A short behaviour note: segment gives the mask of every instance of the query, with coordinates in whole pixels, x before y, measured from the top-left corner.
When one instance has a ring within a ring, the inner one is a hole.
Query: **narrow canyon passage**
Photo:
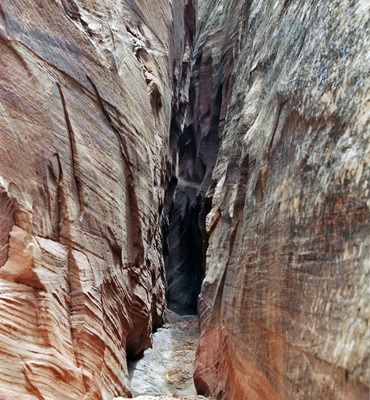
[[[153,336],[153,347],[145,351],[143,358],[128,363],[131,390],[134,398],[143,400],[159,398],[164,399],[181,399],[185,400],[206,399],[206,397],[196,395],[196,390],[193,381],[193,375],[195,354],[198,341],[199,331],[198,319],[196,315],[180,316],[170,311],[165,313],[167,321]],[[125,398],[120,398],[116,400],[122,400]]]
[[[370,143],[369,0],[26,0],[0,0],[0,400],[51,400],[198,399],[237,400],[369,400],[370,366]]]

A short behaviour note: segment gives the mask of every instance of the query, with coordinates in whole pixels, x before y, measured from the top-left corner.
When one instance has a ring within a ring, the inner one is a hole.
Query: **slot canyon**
[[[370,374],[370,3],[366,0],[0,0],[0,400],[121,400],[125,399],[304,400],[369,400]]]

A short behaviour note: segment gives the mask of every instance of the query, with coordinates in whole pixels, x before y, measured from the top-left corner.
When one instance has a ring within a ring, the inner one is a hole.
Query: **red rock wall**
[[[150,344],[152,327],[159,323],[164,304],[164,274],[161,247],[160,215],[163,206],[168,152],[169,131],[172,109],[178,102],[188,27],[186,11],[193,2],[173,1],[101,1],[45,0],[23,1],[3,0],[0,5],[0,348],[0,399],[111,399],[115,396],[129,394],[126,355],[137,355]]]
[[[369,386],[369,320],[370,310],[369,213],[369,111],[367,41],[369,34],[366,0],[334,2],[319,1],[221,0],[199,2],[198,24],[193,53],[194,9],[193,1],[145,1],[2,0],[0,10],[0,399],[111,399],[116,396],[129,396],[126,356],[135,356],[150,344],[152,326],[158,325],[164,305],[164,274],[161,237],[162,213],[166,219],[173,200],[179,217],[199,215],[200,229],[206,244],[205,275],[199,305],[201,328],[195,375],[197,390],[225,400],[264,399],[368,399]],[[176,243],[178,221],[173,228],[174,281],[179,283],[177,266],[187,251]],[[174,199],[164,199],[164,189],[173,174],[179,182],[166,193]]]
[[[232,88],[221,136],[222,140],[206,198],[212,209],[205,220],[209,238],[206,260],[206,273],[199,304],[201,331],[195,376],[196,386],[201,394],[213,394],[218,399],[230,400],[315,399],[369,399],[369,365],[370,265],[369,260],[370,228],[369,177],[370,134],[369,125],[369,70],[366,54],[369,35],[368,6],[365,1],[342,2],[308,1],[295,2],[258,0],[246,2],[217,0],[200,2],[199,24],[194,57],[202,60],[199,69],[223,83],[226,77],[218,73],[232,56],[233,67],[230,73]],[[209,91],[203,91],[198,98],[201,109],[209,104]],[[205,122],[202,127],[205,135],[211,131],[211,124]]]

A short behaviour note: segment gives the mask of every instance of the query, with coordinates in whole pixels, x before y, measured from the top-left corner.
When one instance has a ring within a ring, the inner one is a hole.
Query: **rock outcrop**
[[[0,3],[0,293],[0,399],[106,399],[129,395],[126,357],[137,355],[150,345],[152,327],[159,324],[165,301],[165,288],[161,236],[161,217],[169,158],[169,129],[173,112],[180,98],[184,58],[189,57],[190,23],[194,9],[192,0],[152,1],[38,0],[33,2],[5,0]]]
[[[206,229],[209,236],[206,257],[206,275],[202,288],[199,306],[201,327],[195,382],[200,394],[213,394],[218,399],[354,399],[367,399],[369,391],[370,315],[369,209],[370,155],[369,102],[369,65],[366,51],[369,37],[368,6],[367,1],[266,1],[217,0],[199,2],[199,23],[194,53],[195,70],[204,75],[199,86],[197,110],[206,117],[201,124],[203,137],[211,136],[215,128],[212,121],[218,120],[218,134],[222,141],[204,204],[212,207],[206,219]],[[218,118],[209,108],[217,86],[222,100]],[[226,119],[223,105],[224,99],[227,103]]]

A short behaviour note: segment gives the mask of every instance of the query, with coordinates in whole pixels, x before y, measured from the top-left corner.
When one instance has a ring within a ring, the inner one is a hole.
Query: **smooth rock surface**
[[[201,331],[195,376],[196,387],[201,394],[212,394],[218,399],[230,400],[265,399],[306,399],[365,400],[369,396],[370,362],[370,264],[369,260],[370,230],[370,195],[369,62],[368,54],[369,32],[369,5],[367,1],[275,1],[207,0],[199,3],[199,22],[194,53],[195,68],[222,85],[229,76],[232,84],[225,120],[219,118],[219,128],[223,123],[222,142],[204,202],[212,207],[206,218],[206,229],[209,236],[206,257],[206,274],[199,304]],[[213,90],[206,90],[198,96],[198,109],[208,108]],[[211,123],[201,125],[205,136],[211,132]],[[231,57],[233,67],[228,70],[225,66]]]
[[[189,57],[189,23],[194,16],[192,0],[127,1],[117,0],[45,0],[25,1],[2,0],[0,6],[0,358],[0,399],[36,399],[106,399],[129,394],[126,355],[134,356],[150,346],[152,327],[159,324],[165,301],[165,289],[161,234],[161,218],[169,157],[168,144],[172,110],[179,103],[183,73],[183,61]]]

